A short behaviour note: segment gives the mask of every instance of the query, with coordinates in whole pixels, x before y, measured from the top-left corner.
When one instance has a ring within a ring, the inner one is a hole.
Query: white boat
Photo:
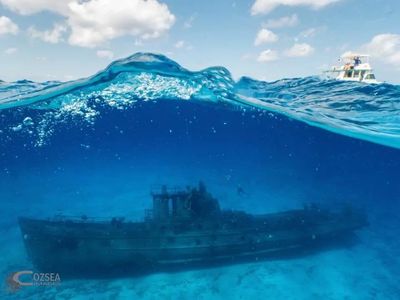
[[[362,82],[370,84],[376,84],[381,83],[376,80],[375,75],[371,66],[369,62],[369,55],[360,54],[354,53],[346,53],[338,60],[344,63],[340,66],[334,66],[329,70],[324,73],[327,73],[329,78],[333,78],[337,80],[350,81]]]

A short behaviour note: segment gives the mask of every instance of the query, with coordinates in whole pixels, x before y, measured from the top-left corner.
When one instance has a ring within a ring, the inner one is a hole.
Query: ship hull
[[[317,247],[323,242],[337,240],[366,225],[366,220],[363,215],[347,212],[333,213],[317,210],[298,210],[269,215],[237,217],[233,212],[219,221],[193,223],[188,227],[182,227],[180,223],[157,224],[153,222],[129,223],[97,222],[65,220],[39,220],[20,217],[19,222],[27,252],[35,267],[40,271],[82,275],[100,270],[139,272],[155,270],[163,266],[174,265],[186,265],[196,263],[219,261],[237,261],[243,258],[260,258],[305,248],[310,249]]]

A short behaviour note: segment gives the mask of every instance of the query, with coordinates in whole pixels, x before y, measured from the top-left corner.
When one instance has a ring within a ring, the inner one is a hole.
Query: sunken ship
[[[301,209],[269,214],[252,215],[242,211],[222,210],[218,202],[207,190],[204,184],[200,183],[198,187],[188,187],[184,189],[169,189],[163,186],[152,192],[153,208],[145,211],[144,219],[139,222],[125,220],[121,218],[113,218],[107,221],[97,221],[84,216],[77,218],[59,216],[49,219],[35,219],[23,217],[19,218],[19,223],[27,253],[33,264],[39,271],[56,272],[70,274],[84,274],[88,272],[102,270],[151,270],[160,266],[210,262],[222,260],[234,261],[243,258],[258,258],[267,255],[317,246],[322,241],[336,240],[367,225],[367,221],[364,214],[349,207],[336,211],[322,209],[315,205],[308,205]]]

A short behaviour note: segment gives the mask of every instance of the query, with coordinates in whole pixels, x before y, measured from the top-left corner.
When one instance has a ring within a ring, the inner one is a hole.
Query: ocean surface
[[[284,79],[273,82],[264,82],[244,77],[235,82],[227,69],[216,66],[193,73],[163,55],[137,53],[128,58],[113,62],[110,66],[89,78],[64,83],[58,82],[39,83],[23,80],[11,83],[0,82],[0,272],[3,283],[0,293],[1,298],[20,299],[323,299],[400,299],[400,117],[400,86],[388,84],[371,85],[360,83],[326,80],[316,77]],[[17,216],[50,217],[58,213],[75,216],[85,215],[99,217],[123,216],[129,219],[141,219],[144,209],[151,207],[150,187],[156,184],[179,185],[193,185],[203,180],[223,208],[243,210],[252,213],[265,213],[303,207],[304,203],[316,202],[327,206],[339,203],[349,203],[366,211],[370,225],[359,231],[353,244],[290,259],[277,259],[167,273],[161,272],[134,278],[122,278],[63,280],[58,287],[23,287],[16,292],[8,292],[6,280],[10,273],[33,268],[26,254],[17,222]],[[245,196],[237,194],[238,186],[245,191]]]

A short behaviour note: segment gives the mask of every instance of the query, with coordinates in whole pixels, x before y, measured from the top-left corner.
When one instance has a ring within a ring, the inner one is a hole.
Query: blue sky
[[[68,80],[88,76],[103,68],[113,60],[141,51],[162,53],[177,61],[186,68],[197,70],[218,64],[227,67],[236,79],[244,75],[269,81],[282,78],[314,75],[336,63],[338,57],[346,51],[358,51],[371,54],[378,79],[400,83],[400,1],[396,0],[241,0],[196,1],[178,0],[0,0],[0,79],[11,81],[25,78],[37,81],[54,80]]]

